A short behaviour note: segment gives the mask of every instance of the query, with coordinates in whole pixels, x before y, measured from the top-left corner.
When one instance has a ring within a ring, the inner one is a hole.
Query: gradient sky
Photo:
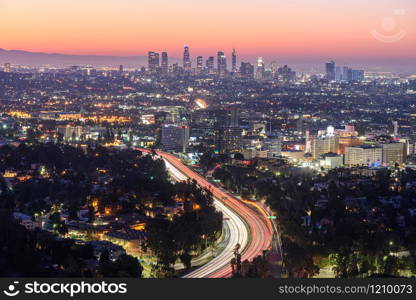
[[[416,57],[416,0],[208,0],[0,0],[0,48],[45,52],[55,52],[73,54],[86,54],[145,55],[149,50],[162,51],[167,50],[171,56],[181,56],[183,44],[190,44],[192,56],[214,54],[219,48],[229,52],[234,46],[241,56],[250,57],[261,55],[268,57],[343,56],[366,57],[372,56],[402,58]],[[371,36],[371,30],[377,30],[381,36],[392,36],[403,30],[407,33],[404,38],[392,43],[384,43]],[[394,15],[397,8],[406,13],[402,16]]]

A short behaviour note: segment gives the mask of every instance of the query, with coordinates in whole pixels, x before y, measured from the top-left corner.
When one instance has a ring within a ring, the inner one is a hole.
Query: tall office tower
[[[272,61],[271,64],[271,74],[273,78],[276,76],[278,68],[277,63],[276,61]]]
[[[123,73],[124,69],[123,65],[119,65],[119,73]]]
[[[389,143],[385,144],[382,144],[383,152],[383,164],[384,166],[393,167],[397,164],[402,165],[405,159],[406,155],[406,148],[404,143]]]
[[[311,153],[312,151],[312,142],[310,134],[310,132],[311,131],[307,130],[305,132],[305,139],[306,143],[305,148],[305,153]]]
[[[351,69],[347,67],[343,66],[345,67],[342,67],[342,80],[349,81],[350,81],[351,75]]]
[[[277,70],[279,80],[285,82],[290,82],[295,80],[296,78],[296,72],[286,65],[283,65],[285,66],[279,68],[278,71]]]
[[[162,52],[161,57],[161,64],[162,72],[165,74],[169,73],[168,72],[168,66],[169,68],[168,60],[168,56],[167,52]]]
[[[335,63],[334,61],[330,61],[326,63],[325,66],[326,75],[325,76],[327,80],[335,80]]]
[[[363,81],[364,79],[364,70],[356,70],[352,69],[351,71],[350,69],[351,75],[349,76],[349,80],[354,81]]]
[[[217,70],[219,75],[225,75],[227,66],[226,65],[226,57],[224,53],[225,52],[219,51],[217,53]]]
[[[281,155],[282,141],[282,140],[281,136],[270,136],[263,140],[263,149],[264,147],[267,151],[267,157],[269,158],[273,158],[277,157]]]
[[[180,72],[180,68],[178,63],[174,63],[172,66],[172,72],[176,74]]]
[[[239,109],[236,107],[231,107],[228,112],[229,123],[229,127],[238,127],[239,125]]]
[[[155,72],[159,66],[159,53],[153,52],[154,51],[149,51],[148,54],[148,68],[151,72]]]
[[[240,151],[241,149],[243,129],[239,127],[226,127],[218,126],[215,130],[215,143],[218,150],[222,153],[232,151]]]
[[[397,120],[394,120],[387,123],[387,132],[390,136],[397,137],[398,137],[399,131],[399,124]]]
[[[337,136],[323,136],[321,137],[315,137],[312,141],[311,146],[312,154],[313,158],[317,159],[320,155],[328,153],[338,153],[339,147],[339,137]]]
[[[337,81],[341,81],[343,79],[342,76],[342,67],[338,66],[336,66],[335,69],[335,80]]]
[[[233,73],[237,72],[237,54],[235,50],[236,49],[233,49],[232,56],[232,71]]]
[[[202,56],[198,56],[197,59],[197,71],[199,74],[202,73],[203,69],[203,58]]]
[[[214,56],[209,56],[206,62],[206,66],[208,73],[212,74],[214,71]]]
[[[297,121],[297,132],[299,135],[303,135],[304,129],[304,122],[303,117],[300,117]]]
[[[351,69],[347,67],[343,67],[341,70],[341,79],[339,79],[339,75],[336,75],[336,78],[337,76],[339,80],[352,81],[363,81],[364,79],[364,71],[362,70],[357,70]]]
[[[185,45],[184,47],[183,62],[183,66],[184,70],[188,72],[191,71],[191,66],[192,68],[191,62],[189,48],[189,46]]]
[[[398,136],[399,132],[398,133],[399,127],[398,121],[392,121],[393,129],[393,136],[396,137]]]
[[[247,62],[241,62],[240,73],[242,77],[247,78],[253,78],[254,76],[254,67],[251,63]]]
[[[335,80],[338,81],[351,81],[352,79],[352,70],[349,68],[345,66],[341,67],[340,66],[336,66],[335,69]]]
[[[4,70],[3,68],[4,72],[9,73],[11,72],[11,64],[9,63],[5,63],[4,66]]]
[[[165,150],[173,150],[175,151],[186,152],[188,146],[189,140],[189,135],[190,131],[189,126],[172,124],[166,124],[162,126],[161,137],[161,142]]]
[[[255,78],[257,80],[261,80],[263,79],[265,70],[265,66],[264,61],[262,57],[258,57],[257,62],[257,66]]]

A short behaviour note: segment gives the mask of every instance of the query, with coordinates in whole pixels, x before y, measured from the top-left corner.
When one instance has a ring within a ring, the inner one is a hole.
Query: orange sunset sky
[[[115,0],[0,0],[0,48],[45,52],[55,52],[71,54],[144,55],[150,50],[159,51],[168,51],[170,55],[181,55],[184,43],[191,46],[191,55],[203,55],[212,54],[220,49],[225,50],[236,48],[240,56],[253,57],[258,55],[269,56],[334,56],[416,58],[416,0],[290,0],[285,1],[273,0]],[[374,29],[382,37],[393,37],[404,32],[397,41],[386,43],[373,36]]]

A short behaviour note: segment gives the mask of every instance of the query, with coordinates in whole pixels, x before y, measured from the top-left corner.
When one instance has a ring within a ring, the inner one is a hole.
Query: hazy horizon
[[[36,52],[88,55],[111,55],[118,56],[135,55],[149,51],[167,51],[174,57],[181,57],[184,43],[191,46],[191,55],[213,55],[219,50],[230,52],[235,47],[242,58],[259,56],[270,57],[346,57],[415,58],[416,42],[416,21],[414,17],[416,2],[412,0],[342,0],[338,1],[322,0],[311,1],[305,0],[280,1],[264,0],[253,1],[243,0],[230,0],[226,2],[215,0],[201,0],[196,2],[189,0],[145,0],[141,1],[123,0],[90,1],[72,0],[22,0],[18,1],[4,0],[0,3],[2,14],[0,21],[0,47],[7,49],[19,49]]]
[[[87,55],[58,53],[32,52],[22,49],[4,49],[0,47],[0,63],[5,63],[7,62],[18,65],[25,65],[37,67],[46,65],[61,66],[67,66],[73,64],[87,65],[88,64],[99,67],[117,67],[120,63],[129,68],[138,68],[142,66],[147,66],[147,53],[137,53],[136,55],[124,56]],[[277,62],[279,66],[287,64],[299,72],[316,73],[320,73],[324,72],[324,63],[329,60],[335,60],[338,65],[345,65],[350,67],[359,68],[369,71],[383,71],[397,73],[416,73],[416,59],[410,58],[402,58],[358,57],[327,57],[323,56],[305,57],[299,57],[267,56],[263,56],[267,67],[273,61]],[[238,64],[242,61],[248,61],[254,63],[258,57],[248,56],[243,56],[238,55]],[[170,64],[175,63],[181,63],[182,58],[169,56]],[[192,54],[192,46],[191,49],[191,57],[194,64],[198,53]],[[225,51],[228,59],[230,59],[231,51],[227,52]],[[210,54],[215,57],[216,53]],[[208,57],[209,56],[204,56],[204,60]]]

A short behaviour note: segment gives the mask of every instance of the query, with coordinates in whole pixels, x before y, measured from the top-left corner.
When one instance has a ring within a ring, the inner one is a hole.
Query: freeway
[[[218,200],[214,198],[214,205],[217,210],[222,212],[224,217],[223,226],[223,231],[220,244],[222,250],[218,256],[216,256],[214,261],[211,261],[209,265],[205,265],[203,268],[199,268],[195,271],[184,276],[185,278],[189,278],[201,276],[205,272],[210,269],[210,267],[220,264],[224,261],[231,260],[233,253],[234,246],[238,243],[244,246],[247,244],[248,231],[244,231],[245,225],[239,217],[235,213],[225,206]],[[173,178],[178,181],[183,181],[189,179],[174,167],[169,161],[165,160],[165,164],[167,169]],[[202,255],[192,259],[192,266],[199,266],[204,264],[212,259],[212,254],[210,251]],[[184,268],[183,263],[178,263],[174,268],[180,269]],[[237,232],[237,228],[241,228],[243,229]]]
[[[270,249],[273,237],[273,228],[270,221],[263,212],[259,213],[251,208],[245,203],[221,189],[212,184],[203,177],[184,165],[179,158],[171,154],[160,151],[156,151],[157,155],[163,158],[166,163],[168,170],[178,178],[184,175],[188,178],[196,180],[199,185],[211,191],[213,195],[217,209],[222,211],[230,231],[229,241],[225,249],[209,262],[184,277],[189,278],[221,278],[230,277],[232,272],[230,261],[233,256],[233,249],[237,243],[241,245],[242,253],[242,260],[251,260],[257,256],[262,254],[263,250]],[[144,149],[139,150],[146,151]]]

